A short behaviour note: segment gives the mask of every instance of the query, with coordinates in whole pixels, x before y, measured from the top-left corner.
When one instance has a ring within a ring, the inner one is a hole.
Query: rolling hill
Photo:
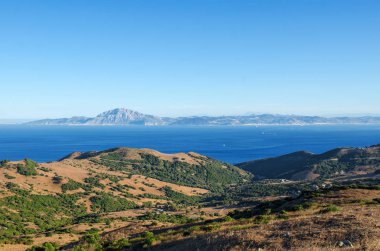
[[[251,175],[238,168],[196,153],[165,154],[149,149],[117,148],[99,152],[74,153],[56,162],[42,163],[37,163],[29,159],[18,161],[0,161],[0,244],[6,244],[13,250],[24,250],[28,245],[41,243],[47,241],[56,242],[62,244],[75,240],[93,227],[111,230],[120,227],[129,225],[143,217],[150,218],[159,217],[154,212],[176,211],[180,212],[185,208],[193,208],[191,213],[180,215],[165,215],[165,222],[189,222],[200,218],[200,206],[204,199],[231,186],[250,181]],[[144,229],[138,227],[134,231]]]
[[[314,154],[309,152],[301,151],[273,158],[250,161],[238,164],[237,166],[254,174],[258,178],[286,179],[297,180],[308,180],[336,178],[370,174],[380,170],[380,144],[365,148],[339,148],[320,154]]]
[[[0,250],[7,250],[138,250],[244,250],[279,250],[283,249],[300,250],[320,250],[337,247],[376,250],[380,246],[378,226],[380,177],[378,160],[380,145],[361,149],[351,148],[336,149],[319,155],[306,152],[299,152],[265,161],[252,174],[238,167],[193,152],[185,153],[166,154],[150,149],[116,148],[103,151],[75,152],[55,162],[39,163],[29,159],[18,161],[0,161]],[[299,177],[309,172],[313,175],[320,174],[312,180],[290,181],[282,182],[278,177]],[[323,178],[329,178],[329,187],[314,188]],[[275,179],[255,181],[251,179],[259,173]],[[343,170],[346,174],[335,177],[335,173]],[[289,172],[285,169],[293,167]]]

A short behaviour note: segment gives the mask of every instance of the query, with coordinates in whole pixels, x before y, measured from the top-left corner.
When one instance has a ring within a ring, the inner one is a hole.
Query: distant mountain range
[[[150,126],[173,125],[209,126],[225,125],[248,126],[271,125],[306,125],[329,124],[380,124],[380,117],[365,116],[361,117],[331,117],[331,118],[315,116],[283,115],[267,114],[239,116],[202,116],[180,117],[174,118],[154,116],[123,108],[117,108],[100,114],[95,117],[86,117],[80,116],[68,118],[52,119],[45,119],[25,123],[31,125],[139,125]]]

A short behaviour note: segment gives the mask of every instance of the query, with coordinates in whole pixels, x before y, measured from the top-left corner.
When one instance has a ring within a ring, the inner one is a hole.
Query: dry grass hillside
[[[234,166],[194,153],[163,154],[149,149],[118,148],[99,152],[74,153],[56,162],[37,163],[29,159],[14,162],[0,161],[0,250],[123,250],[327,250],[379,250],[380,176],[379,171],[366,172],[312,181],[300,181],[277,179],[253,181],[250,174]],[[365,156],[360,156],[362,162]]]
[[[258,178],[273,178],[280,179],[282,178],[294,180],[320,180],[332,178],[339,178],[343,176],[354,176],[370,174],[380,170],[380,146],[376,145],[371,147],[361,148],[339,148],[320,154],[314,154],[309,152],[301,151],[273,158],[257,160],[237,164],[237,166],[252,173]]]
[[[277,200],[267,203],[261,204],[251,210],[231,212],[227,217],[217,220],[170,229],[160,230],[152,230],[153,242],[147,250],[181,250],[185,251],[200,250],[375,250],[380,250],[380,192],[379,187],[355,188],[335,188],[321,192],[307,193],[296,199]],[[123,236],[129,238],[129,246],[125,246],[124,250],[141,250],[147,243],[147,233],[141,233],[141,237]],[[105,238],[111,238],[107,234]]]
[[[159,225],[170,225],[179,222],[189,222],[201,218],[213,218],[212,209],[206,216],[198,206],[200,200],[225,187],[248,181],[250,176],[240,169],[195,153],[164,154],[150,149],[117,148],[101,152],[74,153],[56,162],[44,163],[37,163],[29,159],[13,162],[2,161],[0,169],[0,250],[24,250],[32,245],[39,245],[45,242],[54,242],[60,245],[79,239],[91,229],[96,229],[102,232],[125,227],[132,227],[132,232],[141,231],[147,228],[142,218],[155,218],[157,213],[164,213],[170,218],[162,220]]]

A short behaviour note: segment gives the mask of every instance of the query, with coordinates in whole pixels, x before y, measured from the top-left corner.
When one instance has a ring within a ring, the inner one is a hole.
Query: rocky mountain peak
[[[115,108],[117,109],[110,110],[102,113],[97,116],[88,122],[91,124],[107,124],[114,125],[133,124],[154,125],[158,125],[162,123],[162,120],[158,117],[153,116],[144,114],[139,112],[124,108]]]

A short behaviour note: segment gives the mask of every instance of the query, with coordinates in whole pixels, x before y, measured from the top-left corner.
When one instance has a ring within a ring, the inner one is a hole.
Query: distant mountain
[[[80,117],[65,118],[55,119],[46,119],[29,122],[25,123],[27,124],[36,125],[77,125],[86,124],[92,118],[78,116]]]
[[[158,125],[164,125],[165,123],[161,118],[150,115],[143,114],[132,110],[121,108],[108,111],[102,113],[93,118],[81,117],[77,117],[57,119],[48,119],[33,121],[26,124],[34,125],[145,125],[149,126]]]
[[[150,115],[143,114],[138,112],[122,108],[118,108],[120,109],[116,109],[104,112],[86,122],[86,124],[93,125],[126,125],[130,124],[141,125],[160,125],[164,124],[161,118]]]
[[[93,118],[83,117],[78,117],[55,119],[48,119],[33,121],[26,124],[35,125],[143,125],[148,126],[171,125],[211,126],[224,125],[234,125],[247,126],[251,125],[255,126],[262,125],[307,125],[330,124],[380,124],[380,117],[373,117],[369,116],[361,117],[334,117],[330,118],[315,116],[281,115],[268,114],[240,116],[218,116],[214,117],[208,116],[198,116],[171,118],[165,117],[159,117],[145,114],[135,111],[123,108],[119,108],[104,112]]]
[[[348,177],[379,172],[380,168],[380,144],[365,148],[339,148],[320,154],[315,154],[303,151],[293,153],[277,157],[251,161],[242,163],[236,165],[244,170],[252,173],[258,178],[304,180],[327,179],[331,178]]]

